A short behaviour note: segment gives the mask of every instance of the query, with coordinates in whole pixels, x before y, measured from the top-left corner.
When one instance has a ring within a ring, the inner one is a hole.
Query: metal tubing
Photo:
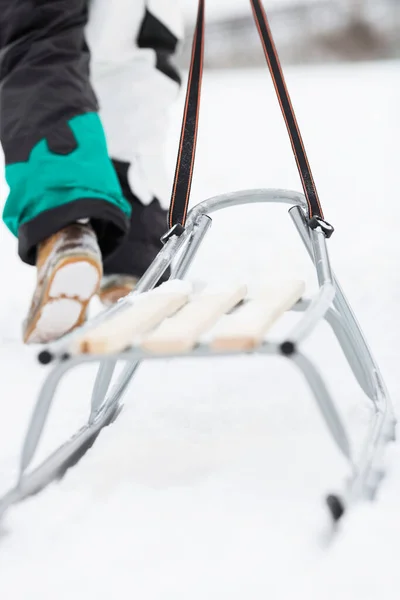
[[[337,411],[331,396],[323,380],[311,361],[302,353],[297,352],[290,357],[292,361],[301,371],[306,379],[328,428],[342,453],[349,461],[352,465],[352,457],[349,439],[342,421]]]
[[[349,314],[350,308],[346,301],[334,274],[332,272],[332,280],[335,291],[335,295],[333,299],[333,305],[339,312],[348,328],[348,332],[353,338],[355,346],[361,357],[360,363],[364,373],[364,377],[368,382],[368,386],[372,393],[367,395],[375,402],[375,383],[371,375],[373,366],[373,362],[365,342],[364,338],[356,321]],[[311,239],[311,231],[305,220],[304,214],[298,207],[294,207],[288,211],[292,219],[301,238],[312,261],[314,262],[314,258],[313,245]]]
[[[344,294],[338,281],[334,277],[334,282],[336,289],[336,293],[334,305],[346,321],[347,324],[360,349],[362,358],[368,369],[372,374],[373,384],[373,388],[377,390],[375,396],[375,400],[379,400],[378,395],[384,398],[393,423],[397,422],[396,421],[393,405],[379,367],[373,356],[371,351],[353,311]]]
[[[325,236],[322,231],[316,230],[310,230],[310,241],[312,246],[314,263],[316,268],[318,282],[321,288],[325,285],[333,285],[333,279]]]
[[[20,480],[32,461],[45,426],[49,412],[55,397],[55,393],[61,379],[65,373],[82,362],[95,362],[91,360],[82,361],[80,356],[67,361],[59,363],[50,373],[43,385],[29,423],[21,454],[19,476]],[[129,381],[135,372],[139,364],[139,361],[132,361],[125,369],[117,383],[111,392],[105,403],[116,402],[129,382]],[[112,375],[111,370],[111,362],[117,362],[118,358],[114,358],[107,367],[106,372],[97,375],[100,378],[106,380],[106,375],[111,379]],[[96,419],[99,411],[99,406],[96,412],[93,405],[89,422],[90,427]]]
[[[195,224],[191,233],[190,237],[182,251],[182,253],[172,271],[171,275],[171,279],[183,278],[186,274],[196,255],[208,231],[212,224],[211,218],[206,215],[202,214],[199,219]]]
[[[374,411],[373,415],[360,457],[357,467],[357,470],[349,485],[349,490],[347,494],[346,503],[349,504],[358,500],[370,492],[375,492],[370,486],[374,487],[374,482],[370,481],[370,477],[373,473],[376,460],[379,458],[379,448],[383,445],[384,441],[382,434],[385,421],[385,415],[380,411]]]
[[[86,445],[88,449],[101,430],[115,419],[120,409],[120,401],[129,381],[131,380],[132,374],[136,369],[137,365],[130,363],[126,368],[125,386],[120,386],[117,393],[112,393],[109,398],[103,405],[96,415],[92,422],[84,426],[71,438],[54,452],[40,465],[30,473],[24,472],[20,477],[16,486],[0,500],[0,518],[11,505],[19,502],[36,493],[42,489],[76,462],[75,455],[81,452]],[[60,378],[63,374],[58,370]]]
[[[382,390],[378,394],[378,400],[377,405],[379,408],[374,409],[374,414],[369,425],[368,430],[359,459],[357,463],[357,468],[349,483],[343,499],[341,500],[344,506],[348,507],[355,502],[366,497],[372,500],[375,496],[379,484],[382,478],[382,454],[385,444],[393,440],[395,421],[393,416],[388,408],[388,398]],[[379,390],[379,385],[377,381],[377,387]]]
[[[106,399],[106,406],[114,405],[119,402],[129,383],[136,373],[140,365],[141,364],[139,360],[129,360],[125,366],[118,380],[114,385]]]
[[[59,363],[50,373],[43,385],[31,417],[23,447],[20,462],[19,478],[21,478],[24,472],[28,467],[32,460],[35,453],[45,425],[51,406],[54,400],[56,390],[60,380],[68,371],[81,362],[79,356],[74,359]]]
[[[313,263],[314,263],[314,257],[313,248],[311,240],[311,228],[307,225],[305,215],[299,206],[293,206],[288,212],[302,240],[307,252]]]
[[[202,213],[208,215],[220,210],[231,207],[242,205],[261,203],[276,203],[294,206],[298,205],[307,213],[307,202],[303,194],[297,192],[279,189],[254,189],[229,193],[210,198],[198,204],[189,212],[186,227],[192,226],[197,220]]]
[[[289,341],[296,345],[300,343],[308,337],[323,316],[324,317],[331,306],[335,293],[335,289],[332,282],[332,276],[325,237],[322,231],[311,230],[308,235],[306,233],[302,234],[307,241],[307,247],[313,259],[317,272],[318,281],[320,286],[319,292],[312,301],[300,321],[287,336]],[[300,215],[300,222],[304,225],[304,216],[300,207],[295,207],[289,211]]]
[[[351,308],[334,274],[330,273],[335,290],[333,305],[342,321],[346,335],[351,341],[351,346],[356,358],[357,364],[356,370],[362,372],[361,382],[366,383],[368,397],[373,401],[374,415],[370,423],[362,451],[344,498],[341,503],[346,508],[361,497],[373,497],[381,479],[380,466],[376,464],[380,457],[380,452],[387,441],[394,440],[396,421],[392,404],[378,366],[373,357],[361,329]],[[298,207],[294,207],[289,212],[312,260],[315,262],[315,246],[313,247],[313,233],[306,225],[304,215]],[[350,367],[355,363],[349,360]]]
[[[105,398],[111,381],[117,364],[116,360],[111,358],[100,362],[92,392],[91,403],[91,410],[89,418],[89,424],[93,421]]]
[[[368,380],[366,379],[353,337],[349,335],[348,330],[345,326],[342,318],[335,309],[331,308],[325,313],[325,319],[331,328],[343,352],[354,375],[363,391],[372,399],[374,395],[374,391],[370,389]],[[310,304],[312,300],[305,299],[301,299],[290,309],[295,312],[302,312],[306,310]]]
[[[326,314],[332,303],[332,300],[335,292],[333,286],[329,284],[325,284],[319,291],[316,297],[311,302],[308,308],[299,322],[292,329],[287,336],[287,340],[297,345],[306,339],[311,333],[320,321]]]
[[[16,487],[0,501],[0,517],[11,504],[18,502],[40,490],[53,480],[59,472],[64,472],[79,451],[107,425],[113,421],[121,408],[121,399],[136,371],[139,365],[138,361],[129,361],[125,367],[118,386],[114,386],[106,400],[89,423],[81,428],[72,438],[50,455],[50,457],[35,469],[32,473],[26,474],[26,470],[29,465],[34,453],[35,447],[30,458],[26,462],[25,468],[21,471]],[[44,397],[48,397],[54,387],[65,373],[66,369],[56,368],[46,382]],[[31,435],[36,430],[30,430]]]
[[[176,255],[187,239],[188,239],[190,231],[185,230],[179,237],[175,236],[169,239],[157,256],[149,268],[144,274],[137,284],[134,291],[135,295],[141,293],[148,291],[154,288],[164,273],[171,264]],[[131,295],[131,294],[126,297],[128,303]]]
[[[336,279],[334,279],[334,283],[336,291],[334,306],[342,316],[348,328],[350,333],[354,339],[359,353],[362,358],[362,363],[371,381],[371,385],[374,390],[376,390],[376,382],[373,376],[373,371],[380,371],[372,356],[361,329],[356,319],[352,310],[341,292],[341,289]],[[374,391],[373,400],[375,403],[377,399],[376,391]]]

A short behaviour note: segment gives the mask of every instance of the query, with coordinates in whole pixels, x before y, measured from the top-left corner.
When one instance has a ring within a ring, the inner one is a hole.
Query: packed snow
[[[237,359],[163,361],[143,364],[125,398],[125,408],[118,421],[104,432],[86,458],[59,483],[7,513],[0,536],[0,597],[11,600],[101,600],[135,598],[142,600],[300,599],[315,600],[399,600],[400,576],[398,567],[400,475],[400,450],[393,444],[385,456],[387,475],[375,503],[358,505],[332,540],[323,498],[327,492],[340,490],[349,469],[328,434],[302,377],[280,358],[245,358]],[[327,218],[337,229],[329,244],[333,265],[380,364],[397,409],[400,388],[397,350],[400,331],[397,303],[400,299],[399,255],[400,247],[396,217],[400,215],[398,154],[400,62],[287,69],[287,79]],[[286,131],[267,70],[206,74],[192,203],[223,192],[244,188],[277,187],[300,190],[300,184]],[[304,278],[313,292],[315,283],[309,260],[283,207],[256,206],[231,209],[215,215],[213,228],[194,265],[190,279],[215,283],[240,279],[250,284],[285,277]],[[34,283],[35,271],[19,262],[15,241],[3,226],[0,238],[2,293],[0,299],[0,361],[2,389],[0,431],[0,492],[6,491],[14,481],[21,442],[37,392],[48,370],[35,364],[34,351],[21,345],[20,328]],[[355,383],[328,328],[322,325],[304,347],[326,376],[356,448],[370,416],[370,406]],[[69,436],[87,419],[94,366],[84,366],[66,377],[52,411],[38,460]],[[173,115],[168,163],[173,170],[182,101]]]

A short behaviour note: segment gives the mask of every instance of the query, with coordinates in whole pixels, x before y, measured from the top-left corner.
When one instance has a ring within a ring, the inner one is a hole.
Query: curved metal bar
[[[9,507],[40,491],[57,478],[61,476],[83,456],[92,445],[102,429],[113,422],[121,410],[121,399],[139,364],[137,361],[129,361],[125,368],[117,389],[113,388],[107,399],[94,416],[94,418],[54,452],[42,463],[30,473],[26,473],[26,469],[29,465],[35,450],[33,437],[26,445],[24,465],[16,486],[0,499],[0,519]],[[68,364],[61,364],[54,368],[44,383],[39,401],[46,410],[50,398],[50,404],[57,386],[64,374],[78,362],[92,362],[97,361],[99,357],[82,357],[74,361],[70,360]],[[128,359],[122,355],[117,358]],[[28,431],[27,440],[32,432]],[[38,433],[34,428],[33,433]]]
[[[318,280],[320,286],[319,291],[308,307],[299,323],[294,327],[287,337],[288,341],[294,344],[298,344],[308,337],[318,323],[320,319],[324,317],[331,306],[335,293],[335,289],[332,282],[332,277],[327,249],[325,236],[321,231],[311,230],[309,236],[314,263],[316,267]],[[297,211],[301,212],[300,208],[296,207]]]
[[[190,236],[185,246],[182,251],[182,255],[180,256],[171,273],[171,279],[183,278],[186,274],[197,253],[202,242],[212,224],[212,220],[209,216],[202,214],[194,225]]]
[[[331,328],[341,348],[354,375],[363,391],[373,400],[374,392],[369,386],[369,381],[365,378],[365,374],[361,363],[353,337],[349,335],[347,326],[345,327],[343,320],[339,313],[334,308],[329,308],[324,317]],[[292,307],[291,311],[296,312],[300,312],[305,311],[310,304],[312,300],[305,299],[301,299]]]
[[[275,203],[295,206],[299,206],[307,215],[307,202],[304,195],[298,192],[280,189],[252,189],[227,193],[210,198],[198,204],[189,211],[186,227],[190,227],[198,218],[202,214],[210,214],[219,210],[235,206],[259,203]]]
[[[135,374],[141,363],[138,359],[134,360],[128,361],[125,367],[118,380],[114,385],[108,397],[107,396],[106,404],[113,404],[119,401],[126,389],[131,380]]]
[[[337,520],[352,503],[362,497],[373,497],[381,479],[382,473],[379,463],[382,449],[387,442],[395,439],[396,420],[391,400],[377,364],[372,355],[363,333],[351,308],[334,274],[330,273],[335,291],[335,295],[332,303],[334,308],[340,316],[346,335],[351,341],[351,346],[356,358],[357,370],[362,372],[361,380],[367,385],[367,396],[373,401],[374,415],[369,426],[363,449],[344,497],[331,496],[328,504],[333,516]],[[293,207],[289,212],[314,264],[316,256],[312,241],[313,233],[306,224],[304,215],[298,207]],[[332,498],[336,504],[336,508],[330,505]],[[349,361],[351,367],[354,362]]]
[[[168,268],[184,244],[190,237],[191,230],[187,229],[179,236],[172,236],[166,243],[147,270],[138,282],[133,292],[132,292],[118,302],[119,308],[122,309],[127,305],[133,297],[140,293],[146,292],[154,288],[162,276]]]
[[[112,358],[108,358],[100,362],[92,392],[91,401],[91,410],[89,418],[89,424],[93,421],[105,398],[111,381],[118,361]]]
[[[382,462],[382,453],[384,448],[387,443],[394,440],[396,423],[394,418],[388,409],[389,396],[385,396],[384,390],[378,391],[378,398],[374,410],[374,414],[369,425],[362,450],[353,475],[350,479],[346,490],[343,496],[334,495],[333,497],[336,503],[342,508],[339,517],[356,502],[366,497],[371,500],[373,500],[384,474]],[[377,390],[381,389],[377,380]]]
[[[309,234],[312,250],[313,261],[316,268],[317,277],[319,285],[322,287],[327,284],[333,286],[333,277],[328,252],[325,235],[322,231],[317,229],[311,230],[303,219],[304,226],[309,230]],[[294,207],[294,210],[300,211],[299,207]]]
[[[330,432],[337,445],[350,464],[353,465],[352,456],[349,439],[341,418],[337,410],[330,394],[321,376],[313,364],[304,354],[298,352],[289,357],[294,364],[300,369],[307,381]]]
[[[27,432],[22,451],[20,462],[19,478],[21,479],[22,475],[29,466],[34,456],[52,405],[58,385],[62,377],[70,370],[82,362],[80,356],[73,359],[59,363],[49,374],[44,383],[39,394],[38,400],[35,406],[29,423]]]
[[[40,491],[56,478],[61,476],[83,456],[92,445],[102,429],[112,423],[118,415],[122,407],[121,402],[122,397],[137,368],[138,363],[129,362],[124,369],[124,384],[115,389],[111,393],[92,421],[83,427],[65,443],[55,451],[42,463],[30,473],[20,477],[16,486],[0,500],[0,518],[9,507]],[[63,373],[58,372],[58,381]]]
[[[334,273],[331,273],[332,280],[335,291],[335,295],[333,299],[333,305],[343,317],[344,321],[347,326],[349,335],[353,338],[356,350],[360,355],[360,364],[364,373],[364,377],[368,382],[368,386],[371,392],[368,396],[375,404],[376,398],[375,382],[372,376],[373,368],[373,364],[371,361],[371,356],[367,349],[364,338],[360,331],[359,327],[349,314],[350,307],[346,301]],[[288,211],[312,261],[314,262],[314,255],[310,229],[305,222],[305,218],[301,210],[296,207],[294,207]]]
[[[334,282],[336,290],[334,305],[346,321],[352,335],[356,339],[357,347],[361,349],[363,361],[368,369],[372,373],[373,385],[373,389],[376,390],[375,395],[375,400],[379,402],[385,397],[387,404],[387,408],[390,413],[392,422],[396,424],[396,419],[393,405],[379,367],[373,356],[362,330],[350,305],[338,281],[334,277]]]
[[[305,340],[310,334],[319,322],[324,317],[331,306],[335,291],[332,285],[328,283],[321,287],[315,298],[311,301],[302,318],[298,324],[294,326],[290,333],[287,336],[287,341],[291,342],[296,345]]]

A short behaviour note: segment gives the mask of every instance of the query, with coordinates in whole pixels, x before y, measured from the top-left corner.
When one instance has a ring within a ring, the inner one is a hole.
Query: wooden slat
[[[217,350],[248,350],[258,346],[262,341],[266,333],[282,314],[291,308],[303,295],[305,288],[304,281],[290,281],[278,285],[274,287],[264,288],[261,293],[250,300],[217,326],[211,347]]]
[[[144,338],[141,345],[144,350],[156,353],[180,353],[189,351],[195,346],[200,336],[214,325],[220,317],[241,302],[247,293],[247,287],[243,285],[237,285],[223,291],[205,291],[191,301],[174,316],[166,320],[154,331]]]
[[[182,292],[161,292],[157,290],[138,296],[133,305],[103,323],[94,330],[89,332],[76,342],[73,349],[76,353],[107,354],[122,351],[133,344],[136,337],[145,334],[186,304],[189,299],[189,294]]]

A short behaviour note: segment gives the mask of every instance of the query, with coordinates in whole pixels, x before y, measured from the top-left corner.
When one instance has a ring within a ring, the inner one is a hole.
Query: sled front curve
[[[142,361],[167,358],[237,356],[242,354],[279,355],[288,360],[302,372],[324,420],[339,449],[348,461],[350,474],[347,484],[341,494],[327,495],[327,503],[334,522],[338,521],[354,501],[374,497],[383,475],[382,451],[387,442],[394,440],[396,423],[391,402],[379,369],[370,351],[359,326],[331,268],[326,241],[326,231],[321,227],[312,228],[308,219],[306,199],[303,194],[278,189],[241,191],[214,197],[195,206],[189,213],[184,230],[173,228],[166,236],[163,248],[131,294],[84,325],[41,351],[38,358],[41,363],[54,363],[39,395],[24,442],[17,485],[0,501],[0,516],[12,505],[37,492],[62,475],[81,458],[92,445],[102,429],[117,418],[122,408],[122,398]],[[191,300],[169,298],[169,310],[166,297],[137,307],[143,294],[153,289],[166,269],[171,266],[171,279],[183,280],[211,224],[210,214],[228,207],[247,204],[272,202],[290,205],[289,213],[315,266],[319,289],[314,298],[303,298],[298,282],[278,294],[270,311],[259,301],[253,316],[250,302],[242,309],[239,317],[232,320],[219,341],[204,341],[196,327],[192,337],[188,335],[184,318],[196,316],[207,326],[244,300],[244,290],[232,290],[226,297],[198,302],[195,306]],[[322,319],[328,322],[360,387],[371,401],[372,415],[362,450],[356,454],[352,451],[348,436],[331,394],[314,364],[301,350],[301,345]],[[83,362],[98,362],[99,367],[92,395],[90,416],[87,424],[37,468],[29,472],[58,385],[66,372]],[[266,340],[263,334],[273,320],[287,309],[302,313],[301,319],[285,338],[274,342]],[[148,323],[148,342],[137,344],[133,339],[127,348],[126,330],[119,347],[111,332],[122,330],[125,318],[132,334]],[[125,361],[125,367],[109,391],[110,383],[118,361]],[[180,329],[166,325],[165,318],[176,313]],[[109,326],[120,322],[120,329]],[[181,338],[176,332],[182,331]]]

